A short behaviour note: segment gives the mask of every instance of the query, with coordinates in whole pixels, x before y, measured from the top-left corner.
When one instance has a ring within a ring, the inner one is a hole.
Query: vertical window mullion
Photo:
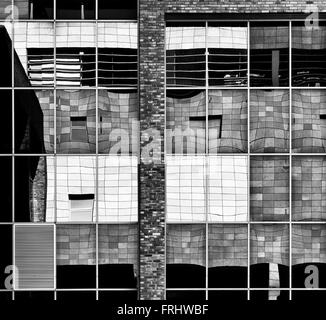
[[[250,23],[248,20],[247,25],[247,169],[248,173],[247,174],[247,184],[248,188],[247,201],[247,258],[247,300],[250,300]]]
[[[289,154],[289,300],[292,300],[292,21],[289,21],[289,148],[288,146]]]
[[[205,292],[206,296],[206,300],[208,300],[208,263],[209,263],[208,259],[209,255],[208,248],[209,248],[208,244],[209,238],[208,217],[208,213],[209,181],[208,175],[209,165],[209,161],[208,157],[209,151],[209,143],[208,138],[209,134],[208,123],[208,89],[209,83],[208,76],[209,78],[208,65],[208,23],[206,20],[205,25],[205,79],[205,101],[206,105],[205,116],[205,137],[205,169],[204,173],[205,175],[205,186],[204,190],[205,194],[205,210],[206,240],[205,245],[206,243],[206,252],[205,256],[206,266]]]
[[[14,41],[15,37],[14,30],[15,23],[14,10],[14,0],[11,0],[11,20],[10,18],[11,26],[11,35],[12,39],[11,44],[11,84],[11,95],[12,111],[11,109],[12,115],[12,148],[11,153],[12,153],[11,157],[12,167],[12,221],[12,235],[13,239],[12,246],[12,258],[13,266],[15,266],[15,208],[15,121],[14,98],[14,92],[15,94],[14,87],[15,83],[14,82]],[[15,283],[12,289],[12,300],[15,300]],[[16,273],[15,275],[16,267],[13,270],[14,281],[16,281]]]

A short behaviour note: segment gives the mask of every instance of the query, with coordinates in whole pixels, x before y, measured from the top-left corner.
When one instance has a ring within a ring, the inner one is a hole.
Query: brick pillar
[[[164,31],[164,13],[161,9],[161,1],[155,0],[139,0],[140,12],[139,26],[140,32],[139,47],[139,72],[140,84],[139,88],[140,104],[140,122],[141,142],[140,146],[141,152],[139,188],[140,195],[139,200],[140,252],[140,273],[139,296],[140,300],[161,300],[165,298],[165,178],[164,155],[164,130],[165,122],[164,99]]]

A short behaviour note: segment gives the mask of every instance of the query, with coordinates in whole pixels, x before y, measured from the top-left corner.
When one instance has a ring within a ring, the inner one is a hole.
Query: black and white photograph
[[[14,301],[46,302],[73,301],[116,303],[111,311],[112,319],[183,319],[213,316],[215,308],[228,302],[234,305],[251,302],[255,304],[326,299],[326,2],[322,0],[246,0],[0,0],[0,105],[1,109],[0,142],[1,195],[0,220],[0,304],[10,304]]]

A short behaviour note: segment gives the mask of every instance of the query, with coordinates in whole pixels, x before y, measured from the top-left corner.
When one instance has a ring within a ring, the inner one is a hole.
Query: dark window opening
[[[94,194],[69,194],[69,200],[93,200],[94,198]]]
[[[103,118],[104,117],[100,116],[100,134],[103,134]]]
[[[204,122],[206,121],[206,117],[204,116],[190,116],[189,119],[189,121],[199,121]]]

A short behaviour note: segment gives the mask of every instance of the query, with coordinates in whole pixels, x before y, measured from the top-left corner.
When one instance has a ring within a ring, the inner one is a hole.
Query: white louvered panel
[[[54,225],[15,225],[15,264],[17,268],[18,274],[15,275],[15,290],[50,289],[54,289]]]

